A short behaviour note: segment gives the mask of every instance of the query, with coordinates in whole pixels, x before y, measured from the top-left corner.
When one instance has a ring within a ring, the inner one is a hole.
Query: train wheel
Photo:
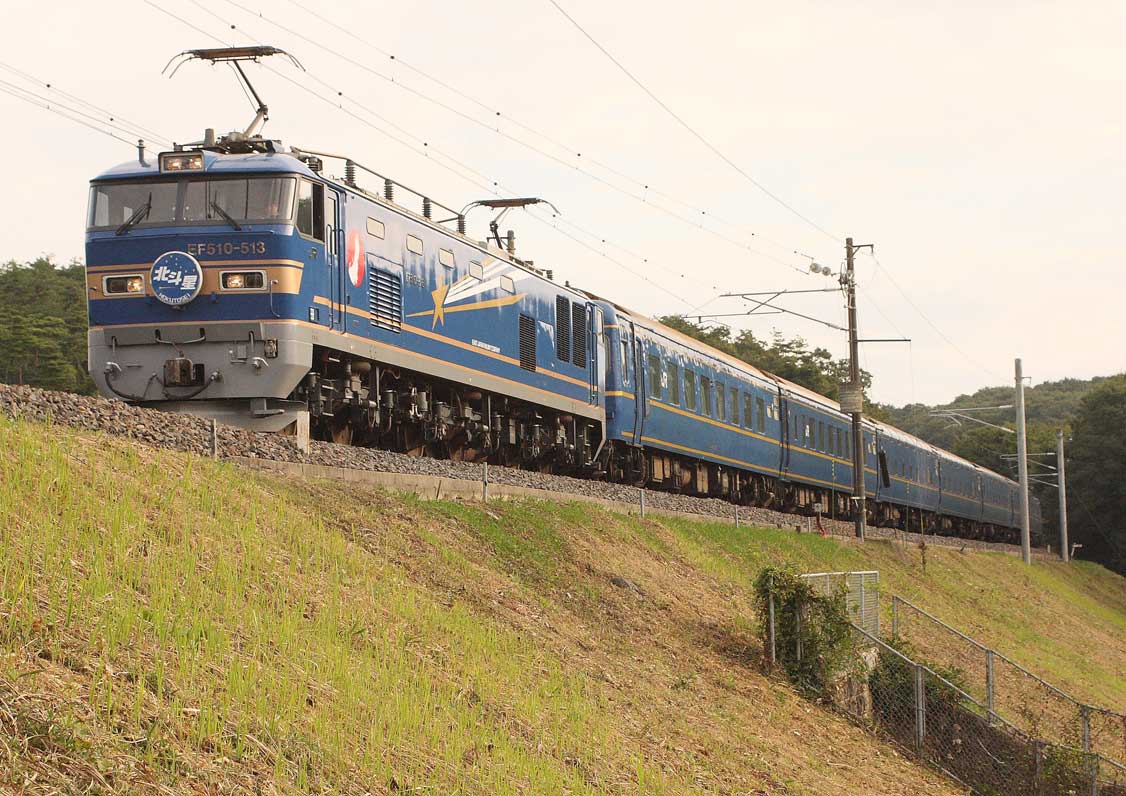
[[[330,430],[332,441],[337,444],[346,445],[351,445],[353,438],[353,426],[350,419],[339,420],[334,417],[330,424]]]

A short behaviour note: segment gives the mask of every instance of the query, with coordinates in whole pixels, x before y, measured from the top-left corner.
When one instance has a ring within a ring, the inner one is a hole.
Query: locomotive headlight
[[[197,151],[190,153],[165,153],[161,155],[161,170],[165,172],[192,170],[202,170],[204,166],[203,155]]]
[[[248,272],[224,272],[222,275],[222,287],[226,290],[253,290],[262,289],[265,284],[265,276],[263,271],[250,271]]]
[[[140,275],[125,275],[121,276],[106,277],[104,284],[104,293],[108,295],[135,294],[139,294],[144,292],[144,278]]]

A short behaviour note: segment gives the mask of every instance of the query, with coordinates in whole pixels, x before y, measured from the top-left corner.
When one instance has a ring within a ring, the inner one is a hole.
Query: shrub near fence
[[[1094,753],[1040,741],[1005,721],[965,690],[962,673],[955,668],[929,667],[918,660],[910,647],[895,638],[890,645],[849,622],[844,594],[821,596],[786,570],[765,571],[755,586],[769,659],[778,662],[797,685],[825,701],[836,703],[855,720],[984,796],[1032,795],[1039,796],[1126,796],[1126,769]],[[841,704],[834,694],[841,678],[862,679],[871,700]],[[862,665],[865,649],[877,652],[870,672]],[[841,641],[840,624],[843,620],[852,631]],[[819,620],[829,622],[828,632],[810,626]],[[870,705],[870,709],[856,710],[855,704]],[[803,660],[804,655],[815,655],[815,660]]]

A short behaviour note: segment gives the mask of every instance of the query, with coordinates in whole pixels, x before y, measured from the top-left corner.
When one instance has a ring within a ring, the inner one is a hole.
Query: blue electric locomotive
[[[849,418],[830,400],[712,349],[663,325],[585,292],[555,283],[549,274],[516,257],[512,235],[483,242],[465,236],[465,216],[345,158],[343,180],[327,177],[323,161],[336,156],[285,147],[258,134],[266,110],[263,105],[250,129],[218,138],[209,130],[201,141],[114,167],[91,183],[87,241],[90,371],[102,392],[133,403],[202,415],[261,431],[294,432],[343,443],[593,476],[794,511],[850,516],[852,483]],[[883,424],[868,422],[864,431],[866,510],[871,523],[1011,540],[1016,526],[1014,483]],[[234,60],[270,54],[248,49],[194,52],[209,60]],[[358,171],[376,179],[377,193],[361,188]],[[422,201],[416,212],[401,204],[404,193]],[[483,202],[501,209],[520,204],[513,199]]]

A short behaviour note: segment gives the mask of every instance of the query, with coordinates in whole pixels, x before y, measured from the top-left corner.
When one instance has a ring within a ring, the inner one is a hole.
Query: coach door
[[[781,433],[780,457],[779,470],[782,477],[787,479],[791,465],[791,448],[794,440],[792,432],[795,420],[791,415],[793,406],[787,395],[779,390]]]
[[[602,309],[591,304],[587,304],[588,350],[590,354],[589,380],[590,394],[589,402],[593,405],[599,405],[605,390],[605,371],[608,353],[604,333],[604,317]]]
[[[646,391],[648,387],[648,375],[645,370],[642,340],[637,334],[635,324],[631,321],[629,325],[630,336],[633,342],[631,349],[633,356],[634,388],[634,417],[633,440],[635,444],[640,444],[644,430],[644,420],[647,410]]]
[[[331,305],[330,328],[343,332],[347,327],[346,313],[346,294],[344,286],[345,273],[342,264],[342,254],[343,246],[341,225],[339,219],[338,195],[330,188],[326,187],[324,200],[325,246],[326,261],[328,268],[330,285],[329,289]]]

